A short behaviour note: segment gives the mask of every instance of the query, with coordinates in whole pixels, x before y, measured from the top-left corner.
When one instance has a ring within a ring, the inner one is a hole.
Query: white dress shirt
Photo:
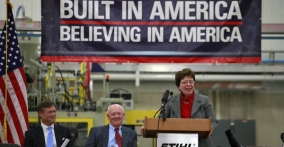
[[[52,126],[47,126],[41,122],[41,125],[43,129],[45,141],[45,143],[46,145],[49,129],[48,131],[48,127],[52,127],[53,141],[54,147],[56,147],[57,146],[56,141],[54,130],[54,124],[50,125]]]

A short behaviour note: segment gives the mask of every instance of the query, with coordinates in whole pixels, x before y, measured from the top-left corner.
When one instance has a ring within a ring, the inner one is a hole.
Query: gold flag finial
[[[12,3],[8,0],[6,2],[8,6],[9,4],[12,10],[13,8],[13,7]]]

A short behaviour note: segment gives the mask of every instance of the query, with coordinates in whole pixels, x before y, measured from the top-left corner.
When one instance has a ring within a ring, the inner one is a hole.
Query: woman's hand
[[[145,131],[144,124],[142,127],[141,125],[140,132],[142,135],[143,137],[144,135],[144,129]]]

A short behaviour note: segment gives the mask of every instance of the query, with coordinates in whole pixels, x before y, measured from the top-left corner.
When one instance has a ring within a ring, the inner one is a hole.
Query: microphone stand
[[[165,104],[163,104],[162,109],[162,116],[164,122],[166,120],[165,111]]]

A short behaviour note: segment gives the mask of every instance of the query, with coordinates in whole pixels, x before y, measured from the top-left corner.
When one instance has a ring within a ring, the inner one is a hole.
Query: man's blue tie
[[[48,127],[49,132],[48,130],[47,143],[47,147],[53,147],[53,138],[52,127]]]

